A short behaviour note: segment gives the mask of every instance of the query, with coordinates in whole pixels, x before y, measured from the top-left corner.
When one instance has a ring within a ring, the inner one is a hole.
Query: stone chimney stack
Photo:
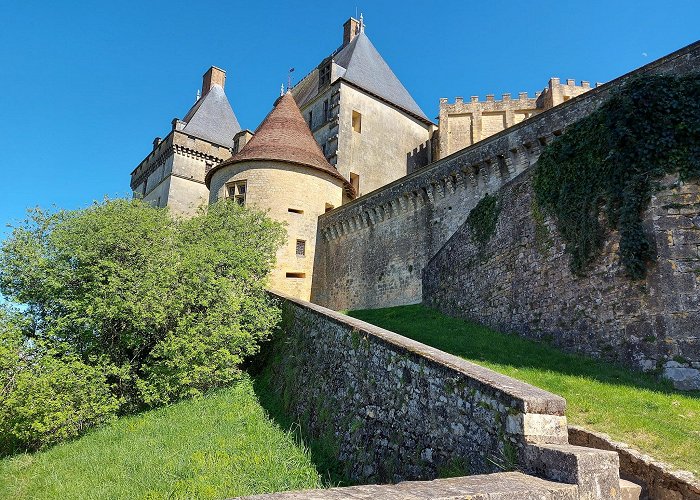
[[[343,26],[344,29],[343,34],[343,47],[349,44],[360,32],[360,22],[352,17],[346,21]]]
[[[223,88],[225,84],[226,72],[223,70],[214,66],[213,66],[203,75],[202,94],[203,98],[215,84],[219,85]]]

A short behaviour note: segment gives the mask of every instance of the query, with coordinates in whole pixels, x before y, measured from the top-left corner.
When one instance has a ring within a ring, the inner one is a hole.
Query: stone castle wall
[[[582,80],[581,85],[576,85],[574,80],[568,79],[563,85],[558,78],[551,78],[542,92],[537,92],[534,98],[528,96],[528,92],[520,92],[516,100],[512,98],[510,93],[503,94],[501,100],[494,99],[494,95],[487,95],[485,101],[481,101],[478,96],[472,96],[466,103],[462,97],[456,97],[454,103],[449,103],[446,98],[440,99],[439,120],[439,146],[434,159],[442,158],[502,131],[531,117],[590,90],[590,83]]]
[[[527,337],[550,340],[561,348],[620,362],[637,369],[662,371],[682,389],[700,389],[700,209],[700,184],[680,184],[676,178],[667,178],[664,183],[670,187],[654,195],[644,218],[644,225],[658,253],[657,263],[650,264],[646,280],[630,280],[619,260],[619,234],[610,231],[601,255],[586,271],[583,277],[573,276],[569,269],[569,256],[552,220],[543,216],[536,206],[531,186],[532,171],[528,171],[501,189],[498,195],[500,209],[495,233],[485,245],[472,241],[468,223],[464,224],[426,267],[423,281],[424,303],[451,315],[468,318],[504,331],[513,331]]]
[[[536,163],[542,147],[564,132],[566,127],[591,113],[607,99],[611,90],[631,77],[647,73],[681,74],[700,70],[700,43],[696,43],[599,87],[595,88],[411,174],[320,217],[312,289],[312,301],[335,310],[383,307],[422,302],[423,298],[423,275],[425,267],[464,222],[470,211],[486,193],[493,193]]]
[[[231,150],[224,146],[220,146],[181,132],[184,122],[173,120],[173,129],[161,142],[154,142],[153,149],[131,174],[131,187],[135,195],[156,206],[163,207],[168,206],[174,214],[188,216],[194,215],[201,206],[206,206],[209,195],[204,179],[206,171],[231,156]]]
[[[283,312],[282,332],[272,345],[271,380],[290,414],[299,422],[305,438],[324,442],[338,458],[346,478],[365,483],[435,478],[447,472],[465,475],[516,469],[555,481],[579,485],[580,498],[600,498],[601,490],[607,498],[619,498],[618,460],[615,453],[569,446],[564,400],[560,397],[380,328],[307,302],[281,296]]]
[[[286,241],[276,253],[276,264],[270,274],[270,287],[293,296],[309,300],[317,233],[316,228],[318,216],[326,212],[326,206],[339,206],[342,201],[344,187],[342,181],[326,173],[307,167],[274,161],[263,161],[257,160],[236,163],[217,169],[211,177],[209,196],[210,203],[229,197],[228,188],[234,182],[246,182],[246,205],[264,210],[271,218],[284,224],[287,235]]]

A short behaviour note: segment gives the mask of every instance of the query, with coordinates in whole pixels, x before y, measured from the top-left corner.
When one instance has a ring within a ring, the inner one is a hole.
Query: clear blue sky
[[[236,2],[120,1],[112,2],[0,0],[0,154],[2,171],[1,224],[21,219],[28,206],[75,208],[106,196],[129,195],[129,173],[151,149],[152,138],[166,135],[173,117],[182,118],[193,102],[203,74],[211,64],[227,69],[226,91],[242,127],[254,129],[269,110],[290,67],[295,67],[297,81],[341,43],[343,21],[363,11],[368,36],[429,117],[436,117],[440,97],[466,96],[540,90],[551,76],[604,82],[695,41],[700,33],[700,1],[539,1],[535,2],[413,1],[391,2],[330,1]],[[0,238],[8,233],[3,226]]]

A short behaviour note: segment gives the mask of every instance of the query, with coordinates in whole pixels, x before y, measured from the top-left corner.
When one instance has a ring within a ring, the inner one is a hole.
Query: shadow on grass
[[[266,356],[265,361],[269,366],[258,366],[254,370],[249,369],[253,376],[253,388],[261,405],[266,411],[272,420],[284,431],[291,432],[297,444],[304,449],[308,449],[312,462],[321,476],[324,487],[349,486],[354,484],[345,477],[342,466],[337,458],[337,444],[326,439],[307,435],[299,421],[292,416],[285,406],[283,398],[275,386],[273,371],[269,365],[275,361]]]
[[[561,374],[588,378],[607,384],[622,385],[664,393],[681,395],[687,397],[700,398],[700,391],[681,391],[674,389],[671,383],[649,374],[631,370],[617,364],[579,355],[566,353],[545,343],[526,339],[513,334],[505,334],[476,323],[446,316],[439,312],[421,305],[409,305],[382,309],[349,311],[348,315],[394,332],[452,354],[472,361],[506,365],[517,368],[532,368]]]

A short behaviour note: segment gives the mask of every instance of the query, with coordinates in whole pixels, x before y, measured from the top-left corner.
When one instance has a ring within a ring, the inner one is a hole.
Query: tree
[[[79,362],[102,372],[111,395],[120,402],[121,412],[168,402],[231,382],[240,376],[240,364],[257,351],[259,343],[270,335],[280,314],[264,290],[276,251],[286,237],[284,229],[261,212],[223,200],[190,220],[175,220],[166,209],[156,209],[138,200],[106,200],[81,210],[46,212],[40,209],[31,210],[27,219],[13,231],[0,250],[0,290],[8,300],[22,306],[24,322],[32,327],[21,329],[20,344],[38,347],[37,356],[69,363]]]

